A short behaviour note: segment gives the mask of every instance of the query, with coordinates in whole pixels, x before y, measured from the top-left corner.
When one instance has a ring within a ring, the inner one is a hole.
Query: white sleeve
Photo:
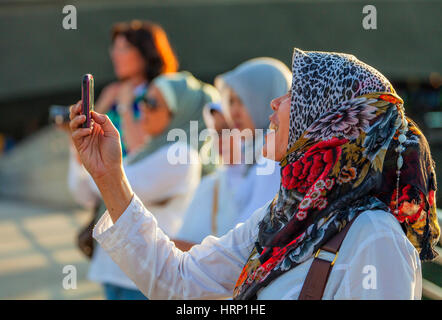
[[[334,298],[336,299],[377,300],[406,300],[421,299],[422,289],[422,279],[420,259],[417,250],[408,242],[406,238],[392,233],[381,233],[379,234],[374,234],[364,241],[349,264],[343,280]]]
[[[201,166],[199,159],[198,152],[184,144],[178,146],[180,152],[188,154],[188,160],[184,163],[173,164],[168,158],[168,152],[170,145],[166,145],[151,155],[135,163],[125,166],[125,172],[129,182],[133,190],[144,203],[149,202],[161,201],[179,194],[187,194],[190,188],[196,188],[200,180]]]
[[[175,247],[174,243],[157,227],[157,222],[153,215],[146,209],[135,194],[128,207],[114,225],[107,211],[94,228],[93,236],[127,275],[149,299],[190,299],[203,298],[210,299],[231,297],[235,283],[254,245],[258,230],[257,225],[266,210],[259,210],[247,221],[220,238],[209,236],[204,239],[201,244],[194,246],[188,252],[183,252]]]
[[[70,153],[68,176],[68,187],[75,201],[81,205],[87,208],[93,208],[101,197],[100,193],[93,180],[89,174],[83,166],[76,161],[74,152],[72,149]]]

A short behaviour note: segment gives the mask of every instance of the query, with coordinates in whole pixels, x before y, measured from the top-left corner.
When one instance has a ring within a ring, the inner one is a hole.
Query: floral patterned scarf
[[[324,244],[360,213],[367,210],[382,210],[391,212],[400,223],[408,238],[418,251],[422,260],[431,260],[437,255],[433,249],[441,233],[437,220],[435,200],[436,182],[433,162],[427,141],[414,122],[405,116],[402,100],[385,77],[373,68],[361,62],[351,55],[322,52],[304,52],[295,48],[293,60],[293,76],[289,147],[286,157],[281,163],[281,186],[259,226],[258,239],[238,280],[234,290],[234,299],[254,299],[259,290],[281,275],[307,260]]]

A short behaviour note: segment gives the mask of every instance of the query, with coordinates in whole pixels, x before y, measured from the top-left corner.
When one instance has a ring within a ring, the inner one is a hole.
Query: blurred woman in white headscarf
[[[195,243],[200,243],[206,236],[211,235],[221,236],[237,224],[248,219],[254,211],[264,205],[267,199],[278,191],[280,180],[280,165],[274,161],[263,158],[261,154],[264,132],[269,126],[269,118],[271,110],[268,106],[271,100],[286,93],[290,87],[291,75],[289,70],[281,61],[271,58],[257,58],[245,62],[234,69],[217,77],[214,82],[221,94],[221,104],[214,103],[207,105],[204,111],[204,118],[206,125],[215,135],[214,140],[218,139],[217,143],[213,144],[213,152],[218,153],[221,164],[214,173],[203,178],[187,211],[183,220],[183,224],[175,240],[176,245],[183,250],[187,250]],[[239,134],[226,134],[224,129],[235,129]],[[241,156],[236,158],[236,154]]]

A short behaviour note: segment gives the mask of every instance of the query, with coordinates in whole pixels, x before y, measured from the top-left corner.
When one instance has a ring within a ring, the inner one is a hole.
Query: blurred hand
[[[75,147],[84,166],[96,182],[107,175],[119,175],[123,174],[122,163],[122,154],[119,133],[108,117],[93,111],[91,113],[92,117],[91,128],[82,128],[82,124],[86,121],[86,116],[81,114],[81,99],[78,103],[70,108],[70,127],[72,134],[72,139]]]
[[[117,97],[119,90],[120,85],[117,81],[108,85],[103,89],[95,103],[94,109],[98,112],[103,114],[105,113],[110,109],[117,99]]]

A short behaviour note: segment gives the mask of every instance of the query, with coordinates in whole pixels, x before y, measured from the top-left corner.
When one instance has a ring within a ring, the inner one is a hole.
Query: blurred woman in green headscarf
[[[173,237],[181,226],[184,213],[200,181],[201,169],[197,146],[191,146],[185,141],[168,141],[168,134],[173,129],[178,129],[188,137],[190,136],[190,121],[198,121],[199,130],[205,129],[202,119],[202,108],[208,103],[219,100],[218,91],[212,86],[199,81],[188,72],[181,72],[157,77],[151,84],[148,92],[141,106],[141,119],[143,131],[151,137],[150,141],[136,153],[127,156],[124,163],[128,179],[144,203],[150,207],[158,222],[169,236]],[[96,246],[92,259],[91,267],[89,273],[89,279],[104,285],[106,291],[119,289],[130,290],[137,290],[136,286],[119,268],[104,251],[101,247]],[[75,198],[86,207],[92,207],[101,201],[100,193],[92,179],[79,162],[71,161],[69,176],[69,186]],[[171,149],[187,156],[185,163],[172,164],[168,156]],[[105,212],[104,206],[100,212]]]

